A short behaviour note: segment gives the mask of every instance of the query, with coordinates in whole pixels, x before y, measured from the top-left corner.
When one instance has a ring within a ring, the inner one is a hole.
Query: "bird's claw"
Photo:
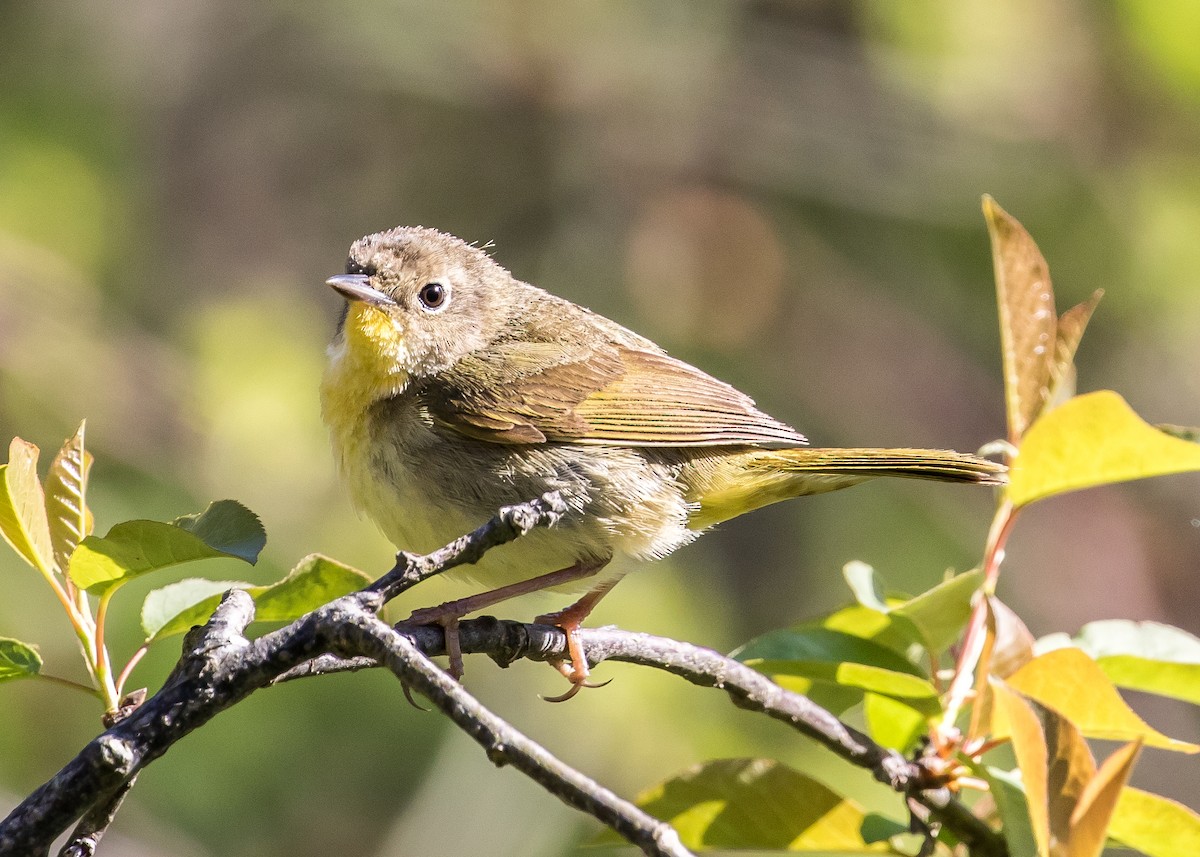
[[[444,632],[446,653],[449,659],[448,674],[457,681],[461,681],[464,674],[464,667],[459,632],[459,623],[461,616],[447,613],[437,607],[416,610],[400,625],[421,625],[436,624],[441,626]]]

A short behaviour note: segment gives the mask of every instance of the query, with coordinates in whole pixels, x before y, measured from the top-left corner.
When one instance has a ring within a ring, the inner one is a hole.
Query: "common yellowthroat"
[[[713,525],[770,503],[845,487],[881,475],[988,484],[1003,482],[1003,466],[974,456],[944,450],[808,448],[801,433],[757,409],[752,399],[611,320],[514,278],[484,251],[448,234],[422,227],[401,227],[364,237],[351,246],[346,271],[326,282],[348,301],[331,344],[321,390],[322,411],[338,464],[355,501],[398,547],[426,553],[483,523],[500,509],[557,490],[570,510],[559,524],[488,552],[472,570],[473,576],[494,589],[413,616],[446,624],[453,668],[460,669],[450,638],[458,618],[511,597],[595,576],[617,555],[646,560],[665,557]],[[589,668],[573,633],[617,578],[604,575],[576,604],[546,618],[567,632],[571,666],[559,665],[576,690],[586,682]]]

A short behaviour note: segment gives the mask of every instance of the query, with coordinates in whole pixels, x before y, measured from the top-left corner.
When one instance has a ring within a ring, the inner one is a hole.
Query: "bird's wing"
[[[590,349],[585,356],[572,355],[559,344],[513,342],[490,348],[487,357],[468,357],[430,381],[421,394],[433,420],[466,436],[495,443],[526,444],[553,442],[639,447],[750,445],[762,447],[793,447],[807,442],[801,434],[757,409],[751,397],[693,367],[662,352],[621,346]]]

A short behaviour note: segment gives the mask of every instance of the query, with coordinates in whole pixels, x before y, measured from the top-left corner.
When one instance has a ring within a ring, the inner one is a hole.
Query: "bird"
[[[556,664],[572,685],[558,701],[589,685],[589,667],[576,633],[598,601],[613,587],[628,564],[613,559],[663,559],[721,522],[778,501],[844,488],[882,475],[992,485],[1005,481],[1003,464],[951,450],[810,447],[800,432],[758,409],[750,396],[669,354],[654,342],[593,311],[513,277],[487,250],[432,228],[403,226],[362,237],[350,249],[344,273],[330,277],[325,283],[345,299],[320,385],[321,410],[339,471],[356,507],[370,517],[397,548],[427,553],[486,522],[500,509],[556,491],[566,507],[560,521],[488,552],[466,573],[487,590],[414,613],[409,621],[436,622],[446,627],[452,674],[463,675],[455,631],[459,618],[521,594],[545,589],[586,591],[569,607],[534,620],[559,626],[566,634],[568,659]]]

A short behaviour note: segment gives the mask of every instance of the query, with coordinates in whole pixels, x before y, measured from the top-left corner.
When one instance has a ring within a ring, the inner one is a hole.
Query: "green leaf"
[[[912,645],[921,643],[916,627],[906,620],[897,621],[892,615],[856,604],[836,611],[811,625],[865,639],[890,649],[895,653],[907,659]]]
[[[1089,487],[1162,475],[1200,470],[1200,445],[1170,437],[1141,420],[1118,394],[1111,391],[1099,391],[1074,398],[1044,416],[1029,430],[1009,471],[1008,497],[1015,506],[1020,507],[1049,496]]]
[[[239,558],[252,565],[256,563],[258,556],[266,544],[266,533],[258,517],[243,505],[233,500],[220,500],[212,503],[201,513],[195,513],[179,517],[173,521],[173,525],[191,533],[207,545],[223,554]]]
[[[19,438],[14,438],[11,443],[8,463],[0,466],[0,473],[3,483],[0,493],[0,533],[15,551],[34,567],[46,574],[50,574],[53,567],[53,554],[42,486],[37,474],[38,447]]]
[[[141,613],[141,621],[147,643],[171,635],[185,632],[194,626],[206,622],[219,602],[220,596],[231,589],[250,590],[254,585],[243,581],[231,581],[188,578],[149,592],[143,602]]]
[[[1109,680],[1119,687],[1165,696],[1200,705],[1200,664],[1186,664],[1152,660],[1129,655],[1099,657],[1096,662]]]
[[[34,647],[12,638],[0,637],[0,682],[10,680],[34,676],[39,673],[42,665],[42,659]]]
[[[731,657],[748,664],[755,662],[769,662],[780,664],[791,662],[826,662],[831,663],[854,662],[923,678],[921,670],[914,664],[890,648],[870,640],[817,625],[801,625],[793,628],[776,630],[755,638],[732,653]]]
[[[245,589],[256,601],[255,621],[284,622],[291,621],[336,598],[360,589],[373,579],[365,573],[319,554],[313,554],[302,559],[285,577],[270,585],[258,586],[236,581],[184,580],[149,593],[143,604],[142,623],[148,643],[184,632],[207,621],[218,604],[223,593],[232,588]]]
[[[856,691],[871,691],[900,701],[928,717],[941,712],[937,691],[917,666],[891,649],[869,640],[818,626],[801,626],[796,628],[774,631],[755,639],[734,653],[733,657],[762,672],[785,688],[812,696],[815,685],[824,683]]]
[[[895,628],[907,641],[919,643],[929,652],[940,653],[958,640],[970,616],[974,594],[983,583],[983,573],[977,570],[950,577],[926,592],[903,601],[887,597],[884,583],[871,566],[860,561],[851,561],[844,566],[843,575],[861,606],[889,616],[899,627]]]
[[[1108,830],[1111,838],[1150,857],[1176,857],[1200,854],[1200,816],[1193,810],[1177,802],[1161,796],[1127,786],[1122,790]]]
[[[81,423],[75,435],[66,441],[52,462],[45,484],[45,504],[55,565],[60,572],[65,573],[71,555],[80,542],[90,533],[92,517],[86,503],[86,492],[89,472],[92,464],[92,456],[86,452],[84,445],[85,423]]]
[[[867,816],[861,807],[816,781],[772,759],[724,759],[698,765],[642,794],[636,803],[650,814],[671,823],[688,849],[773,849],[789,851],[822,850],[861,853],[887,853],[886,842],[866,843],[862,831]]]
[[[320,554],[313,554],[304,558],[280,581],[265,587],[257,587],[250,590],[257,606],[256,621],[285,622],[291,621],[334,599],[358,590],[372,582],[373,578],[366,573]]]
[[[1008,771],[994,766],[974,765],[973,769],[988,782],[991,794],[996,803],[1002,823],[1002,833],[1010,855],[1037,855],[1038,847],[1034,833],[1024,785],[1019,771]]]
[[[1045,403],[1052,376],[1057,324],[1053,289],[1046,261],[1030,235],[1019,222],[1000,207],[991,196],[984,195],[983,209],[991,240],[1000,322],[1002,360],[1010,442],[1017,444],[1026,430],[1034,421]]]
[[[864,695],[863,710],[869,733],[878,743],[905,753],[909,752],[927,729],[928,723],[926,717],[909,705],[891,697],[869,692]]]
[[[1101,620],[1085,624],[1073,640],[1079,647],[1095,658],[1118,655],[1136,655],[1147,659],[1188,664],[1200,664],[1200,638],[1184,630],[1162,623],[1150,621],[1116,620]]]
[[[1073,642],[1094,658],[1111,681],[1121,687],[1170,697],[1200,705],[1200,639],[1180,629],[1160,623],[1123,620],[1105,620],[1086,624]]]
[[[71,557],[69,574],[75,583],[93,594],[100,594],[139,576],[178,564],[206,558],[231,557],[254,564],[267,538],[258,518],[242,505],[231,500],[213,502],[202,514],[182,517],[170,524],[143,520],[129,521],[115,525],[103,539],[91,536],[84,539]]]
[[[940,653],[957,641],[970,617],[974,595],[983,583],[984,576],[981,570],[974,570],[949,578],[926,592],[892,609],[893,614],[905,617],[917,628],[927,651]]]
[[[874,568],[865,562],[855,560],[845,564],[843,568],[843,576],[853,593],[856,601],[863,606],[885,614],[889,612],[883,581],[877,575]]]
[[[772,677],[774,681],[790,689],[785,679],[791,677],[830,683],[849,688],[877,693],[900,701],[929,718],[942,712],[937,691],[929,681],[909,674],[853,662],[790,661],[748,661],[747,665]]]

